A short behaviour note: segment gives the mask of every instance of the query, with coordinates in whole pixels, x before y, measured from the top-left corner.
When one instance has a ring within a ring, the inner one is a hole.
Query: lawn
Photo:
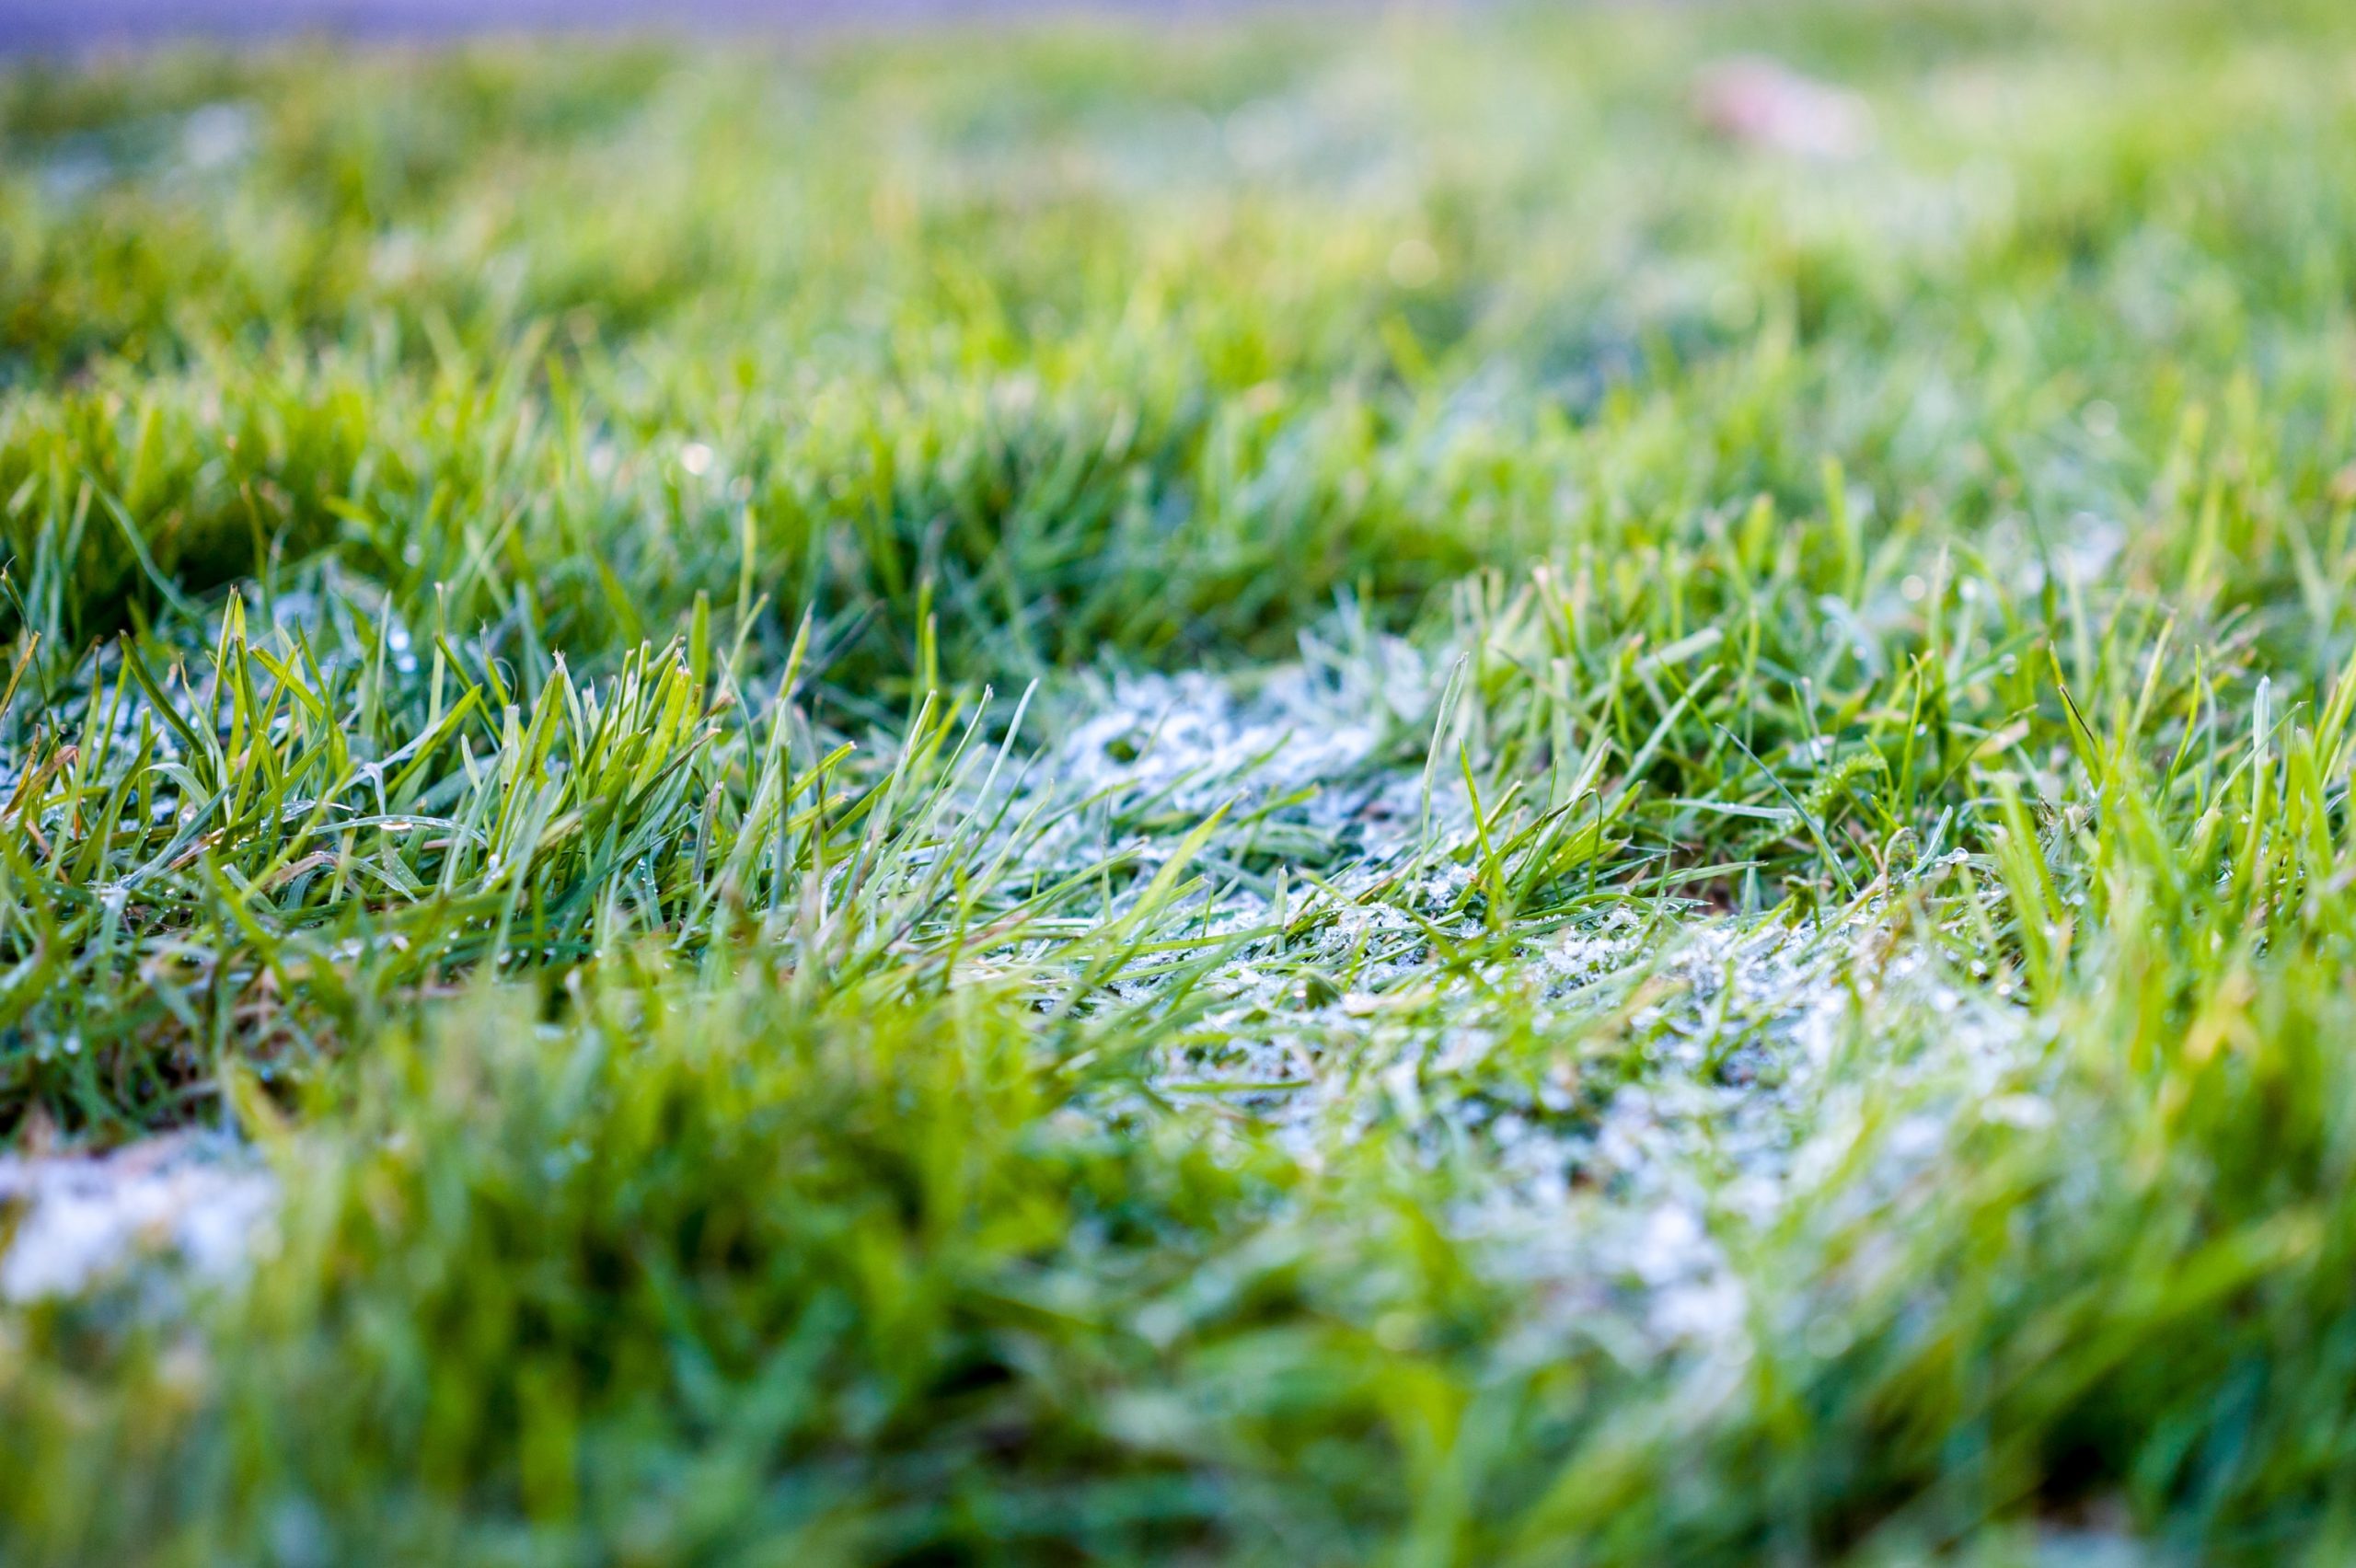
[[[2335,2],[1701,4],[945,29],[814,40],[183,52],[0,73],[0,1562],[14,1564],[1972,1564],[2345,1563],[2356,1550],[2356,17]]]

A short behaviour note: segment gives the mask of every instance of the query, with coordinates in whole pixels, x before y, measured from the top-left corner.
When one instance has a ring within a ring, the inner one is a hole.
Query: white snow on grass
[[[80,1294],[151,1264],[177,1270],[196,1280],[217,1284],[236,1278],[279,1205],[277,1181],[244,1147],[223,1136],[182,1133],[145,1139],[102,1156],[73,1155],[0,1158],[0,1299],[15,1303]]]
[[[1889,923],[1905,880],[1946,875],[1957,858],[1930,861],[1847,909],[1797,924],[1747,921],[1670,899],[1603,897],[1499,934],[1474,913],[1471,803],[1459,773],[1425,765],[1446,703],[1448,666],[1392,640],[1367,639],[1345,653],[1311,642],[1303,661],[1232,677],[1197,674],[1097,675],[1051,697],[1058,736],[1016,789],[1047,823],[1021,840],[1022,859],[1042,876],[1063,876],[1118,854],[1152,867],[1215,810],[1230,813],[1195,867],[1207,890],[1184,915],[1194,951],[1164,951],[1107,984],[1114,1005],[1181,1020],[1134,1082],[1091,1100],[1090,1112],[1122,1123],[1178,1109],[1270,1140],[1311,1169],[1339,1168],[1381,1127],[1389,1148],[1450,1175],[1448,1223],[1499,1276],[1523,1281],[1542,1304],[1532,1354],[1565,1333],[1610,1339],[1623,1355],[1739,1352],[1751,1303],[1724,1238],[1774,1218],[1850,1161],[1880,1112],[1901,1102],[1911,1119],[1875,1147],[1894,1185],[1934,1157],[1957,1116],[2050,1117],[2021,1073],[2039,1049],[2022,1010],[1946,967]],[[0,1158],[0,1300],[71,1295],[156,1263],[205,1281],[233,1279],[278,1209],[279,1188],[248,1151],[223,1137],[177,1134],[97,1157]],[[1198,958],[1209,966],[1178,988],[1169,976]]]
[[[1397,855],[1423,831],[1426,807],[1421,769],[1387,766],[1403,755],[1423,755],[1449,671],[1400,639],[1369,636],[1347,651],[1307,640],[1304,659],[1245,674],[1132,673],[1086,676],[1063,705],[1060,736],[1032,770],[1041,788],[1065,799],[1100,801],[1078,821],[1105,823],[1130,813],[1206,816],[1218,808],[1253,810],[1296,795],[1308,797],[1281,819],[1352,854]],[[1184,830],[1086,844],[1068,832],[1050,836],[1031,857],[1128,847],[1150,857],[1173,846]],[[1462,785],[1449,773],[1433,779],[1432,802],[1441,813],[1461,806]]]
[[[1424,767],[1446,668],[1387,642],[1372,657],[1283,666],[1231,680],[1198,674],[1101,679],[1039,768],[1042,787],[1099,798],[1097,838],[1052,834],[1041,847],[1057,856],[1128,849],[1150,859],[1216,807],[1263,811],[1269,841],[1300,845],[1318,874],[1203,872],[1215,887],[1195,923],[1216,966],[1194,985],[1199,1018],[1147,1068],[1145,1099],[1114,1096],[1098,1110],[1120,1119],[1155,1113],[1152,1101],[1200,1108],[1265,1136],[1313,1168],[1339,1162],[1379,1124],[1407,1134],[1403,1146],[1458,1176],[1451,1224],[1499,1272],[1533,1286],[1557,1331],[1616,1337],[1627,1355],[1740,1349],[1750,1302],[1720,1234],[1769,1222],[1840,1167],[1871,1128],[1860,1095],[1916,1108],[1874,1158],[1903,1163],[1934,1155],[1952,1116],[1972,1111],[2033,1117],[2044,1108],[2033,1095],[1999,1092],[2037,1050],[2021,1010],[1956,975],[1888,923],[1891,894],[1911,879],[1944,876],[1957,858],[1931,860],[1852,908],[1793,926],[1711,914],[1669,899],[1611,903],[1499,940],[1467,910],[1469,803],[1452,770]],[[1149,1009],[1167,980],[1151,973],[1112,982],[1119,1005]],[[1116,825],[1141,801],[1160,816],[1149,832]],[[1479,956],[1449,965],[1437,950],[1453,943]],[[1555,1066],[1532,1067],[1559,1041]]]

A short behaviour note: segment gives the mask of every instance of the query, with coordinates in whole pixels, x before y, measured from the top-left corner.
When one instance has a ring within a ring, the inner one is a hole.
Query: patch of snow
[[[1173,807],[1208,811],[1241,785],[1272,794],[1347,778],[1365,768],[1403,727],[1424,722],[1439,689],[1434,673],[1410,644],[1380,638],[1363,660],[1325,659],[1279,665],[1249,684],[1200,673],[1124,673],[1092,683],[1079,718],[1045,759],[1052,778],[1086,792],[1112,790],[1166,795]]]
[[[17,1303],[82,1293],[146,1262],[170,1261],[199,1280],[216,1283],[234,1277],[248,1260],[258,1237],[278,1212],[277,1181],[241,1147],[217,1135],[177,1134],[150,1138],[102,1156],[0,1157],[0,1299]]]
[[[1842,1204],[1896,1190],[1935,1165],[1961,1113],[2029,1125],[2050,1113],[2021,1069],[2036,1043],[2022,1009],[1900,934],[1890,891],[1819,923],[1765,925],[1655,898],[1583,910],[1498,932],[1484,922],[1469,800],[1455,767],[1426,768],[1451,665],[1401,643],[1363,638],[1346,654],[1311,643],[1301,662],[1244,674],[1106,674],[1047,698],[1059,735],[1021,786],[1016,818],[1039,809],[1050,824],[1016,849],[1043,876],[1068,876],[1119,853],[1146,867],[1164,862],[1185,828],[1230,805],[1198,864],[1207,884],[1152,959],[1105,982],[1111,1004],[1148,1017],[1175,990],[1181,1022],[1133,1081],[1097,1090],[1086,1113],[1127,1125],[1170,1104],[1216,1109],[1216,1125],[1265,1137],[1312,1170],[1339,1169],[1380,1130],[1396,1156],[1446,1170],[1452,1197],[1440,1218],[1486,1269],[1531,1291],[1530,1355],[1570,1335],[1610,1337],[1618,1355],[1742,1357],[1755,1306],[1729,1245],[1838,1182]],[[1925,882],[1952,872],[1958,857],[1940,854],[1910,873]]]
[[[260,139],[259,115],[253,106],[245,102],[223,101],[202,105],[188,115],[179,127],[179,150],[181,163],[191,172],[210,173],[232,168],[248,160]]]

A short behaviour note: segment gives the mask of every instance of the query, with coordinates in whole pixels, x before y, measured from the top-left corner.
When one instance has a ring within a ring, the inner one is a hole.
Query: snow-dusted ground
[[[2027,1121],[2051,1113],[2034,1094],[2008,1092],[2043,1049],[2024,1011],[1893,936],[1883,918],[1895,885],[1817,925],[1747,922],[1672,904],[1629,902],[1530,936],[1466,970],[1434,963],[1435,939],[1478,944],[1485,931],[1464,909],[1470,801],[1453,771],[1422,767],[1446,699],[1446,666],[1392,640],[1231,679],[1198,674],[1118,677],[1097,685],[1037,772],[1103,803],[1042,839],[1035,855],[1168,854],[1175,835],[1150,840],[1110,826],[1139,800],[1181,816],[1264,813],[1274,831],[1296,830],[1324,849],[1325,876],[1259,892],[1232,881],[1213,895],[1198,927],[1218,966],[1195,986],[1217,997],[1193,1032],[1152,1068],[1160,1099],[1219,1106],[1314,1165],[1339,1159],[1379,1121],[1411,1133],[1406,1145],[1459,1174],[1456,1222],[1501,1272],[1527,1279],[1587,1332],[1618,1332],[1632,1354],[1738,1343],[1750,1305],[1719,1232],[1770,1222],[1799,1195],[1842,1170],[1880,1112],[1902,1108],[1896,1134],[1878,1137],[1868,1187],[1901,1182],[1935,1152],[1952,1118],[1981,1113]],[[1530,1040],[1588,1038],[1616,1009],[1631,1041],[1621,1076],[1600,1083],[1561,1065],[1530,1081]],[[1122,1003],[1150,1007],[1159,979],[1116,980]],[[1303,973],[1350,975],[1337,996],[1303,987]],[[1951,854],[1914,869],[1914,877],[1942,876],[1962,859]],[[1281,920],[1293,935],[1237,941]],[[1116,1117],[1145,1113],[1124,1101],[1103,1108]]]
[[[1378,1124],[1405,1135],[1392,1145],[1451,1175],[1452,1223],[1501,1275],[1521,1279],[1580,1333],[1615,1335],[1627,1355],[1740,1349],[1750,1302],[1722,1237],[1774,1219],[1798,1195],[1848,1164],[1876,1106],[1920,1119],[1875,1145],[1894,1182],[1934,1154],[1953,1116],[2050,1116],[2042,1101],[2015,1088],[2041,1048],[2020,1009],[1890,937],[1887,888],[1817,925],[1746,922],[1667,900],[1610,902],[1500,938],[1467,909],[1472,804],[1460,773],[1425,766],[1447,723],[1450,665],[1394,640],[1362,639],[1256,673],[1088,676],[1047,699],[1053,742],[1012,788],[1038,828],[1019,840],[1022,859],[1050,880],[1119,856],[1148,869],[1167,861],[1190,826],[1225,807],[1234,827],[1207,842],[1205,893],[1184,919],[1199,947],[1134,966],[1109,985],[1123,1008],[1194,1009],[1145,1070],[1142,1092],[1114,1091],[1090,1107],[1116,1122],[1187,1107],[1271,1139],[1313,1169],[1339,1163]],[[277,1210],[278,1188],[252,1153],[222,1136],[179,1135],[104,1156],[0,1159],[0,1299],[76,1292],[149,1264],[227,1279]],[[1250,849],[1284,869],[1257,878],[1217,859]],[[1173,1002],[1169,974],[1195,958],[1207,963]],[[1478,954],[1471,963],[1438,961],[1448,942]],[[1952,855],[1912,873],[1942,875]]]
[[[222,1136],[182,1133],[151,1138],[103,1155],[0,1157],[0,1300],[21,1302],[83,1292],[147,1264],[160,1265],[208,1282],[233,1279],[279,1205],[278,1183],[248,1149]]]

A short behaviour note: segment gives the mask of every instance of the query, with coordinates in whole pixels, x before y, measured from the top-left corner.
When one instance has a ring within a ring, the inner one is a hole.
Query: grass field
[[[0,1562],[244,1563],[2333,1564],[2356,1554],[2356,12],[2338,4],[1857,2],[846,37],[794,52],[738,43],[164,56],[0,76],[0,1120],[1,1124]],[[272,1216],[204,1267],[165,1248],[42,1287],[31,1172],[167,1159],[214,1212]],[[1692,101],[1712,63],[1753,52],[1857,95],[1845,156],[1808,156],[1711,133]]]

